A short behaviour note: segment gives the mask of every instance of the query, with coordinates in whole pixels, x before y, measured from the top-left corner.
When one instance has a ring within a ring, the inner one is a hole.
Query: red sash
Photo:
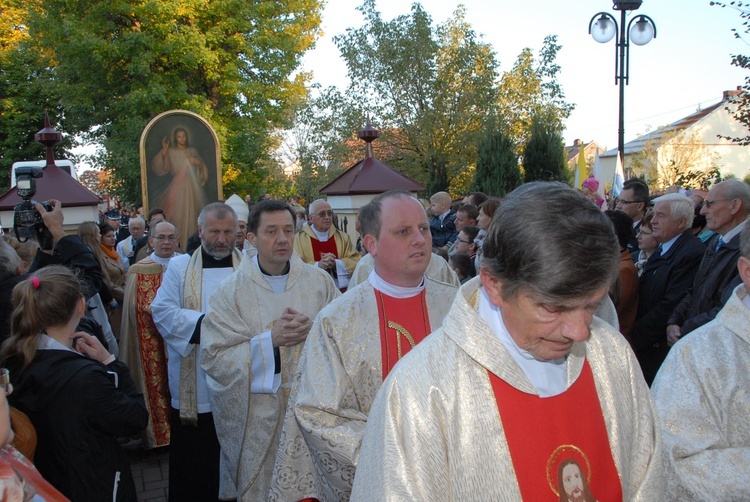
[[[146,391],[144,396],[147,401],[149,412],[149,418],[154,434],[155,447],[165,446],[170,444],[171,431],[170,426],[170,396],[168,384],[166,349],[163,340],[154,324],[150,306],[162,281],[162,274],[138,274],[136,289],[136,317],[137,331],[143,375],[143,381]]]
[[[426,304],[426,294],[424,290],[418,295],[411,298],[401,299],[394,298],[375,290],[378,309],[381,339],[382,365],[382,378],[385,379],[387,375],[400,358],[404,356],[408,351],[425,338],[431,331],[430,326],[429,315]]]
[[[324,253],[333,253],[338,259],[338,253],[335,239],[332,235],[327,241],[323,242],[315,238],[310,238],[312,246],[314,260],[317,262],[320,261],[321,255]]]
[[[568,390],[557,396],[542,398],[519,391],[488,371],[495,396],[522,498],[528,501],[567,501],[566,493],[577,490],[575,495],[583,496],[580,500],[601,501],[622,500],[621,481],[612,456],[601,407],[589,363],[585,359],[581,375]]]

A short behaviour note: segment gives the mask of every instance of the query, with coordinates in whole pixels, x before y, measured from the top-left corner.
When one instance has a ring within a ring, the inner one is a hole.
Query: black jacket
[[[686,334],[714,319],[724,305],[722,294],[728,286],[739,274],[737,264],[740,254],[740,234],[736,235],[717,251],[716,246],[720,237],[718,234],[711,237],[706,245],[706,250],[696,276],[691,290],[687,292],[670,317],[667,323],[680,326],[682,335]]]
[[[9,397],[11,404],[27,414],[35,427],[39,438],[34,463],[42,475],[54,486],[73,501],[95,502],[111,500],[116,490],[116,501],[137,501],[136,492],[127,456],[115,437],[128,437],[145,429],[148,419],[148,412],[142,395],[138,393],[126,366],[117,360],[106,366],[71,351],[59,350],[38,350],[34,359],[26,369],[22,371],[18,359],[8,361],[15,392]],[[116,387],[115,373],[119,382]]]
[[[692,234],[692,229],[686,229],[664,255],[658,256],[654,253],[644,267],[640,280],[638,312],[632,334],[633,346],[647,382],[651,383],[669,350],[666,337],[667,320],[688,289],[691,287],[705,249],[700,240]]]

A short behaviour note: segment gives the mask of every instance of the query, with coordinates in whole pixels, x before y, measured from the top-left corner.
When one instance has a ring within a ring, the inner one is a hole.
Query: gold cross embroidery
[[[397,334],[396,340],[397,342],[397,351],[398,359],[402,358],[401,336],[405,337],[410,344],[410,348],[414,348],[415,344],[413,338],[410,334],[404,327],[397,323],[393,321],[388,321],[388,327],[395,330]]]

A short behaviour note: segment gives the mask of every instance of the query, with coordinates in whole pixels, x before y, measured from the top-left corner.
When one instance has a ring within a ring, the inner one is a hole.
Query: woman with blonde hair
[[[136,500],[135,488],[127,457],[115,438],[136,434],[145,428],[149,416],[142,395],[138,393],[126,366],[107,352],[97,338],[83,332],[76,332],[76,327],[85,310],[85,301],[79,280],[68,267],[50,266],[41,269],[17,285],[13,292],[14,309],[11,324],[11,336],[2,346],[3,365],[9,369],[14,391],[10,398],[11,404],[26,414],[36,429],[39,441],[34,461],[41,474],[54,486],[72,500]]]
[[[99,227],[93,222],[84,222],[79,225],[78,234],[81,238],[92,250],[102,269],[103,275],[103,281],[107,289],[100,292],[102,300],[108,307],[108,314],[111,327],[116,339],[119,341],[120,335],[122,305],[124,298],[124,290],[126,282],[126,269],[115,248],[116,244],[113,227],[106,225]]]

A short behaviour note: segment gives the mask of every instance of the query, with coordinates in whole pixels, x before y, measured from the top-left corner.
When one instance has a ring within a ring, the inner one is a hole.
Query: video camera
[[[14,230],[16,238],[21,242],[27,242],[33,228],[41,248],[45,250],[52,249],[53,239],[42,218],[35,206],[35,201],[30,199],[36,194],[36,179],[43,177],[43,167],[20,166],[15,169],[17,193],[24,201],[14,207]],[[46,202],[40,203],[49,213],[53,210],[52,206]]]

